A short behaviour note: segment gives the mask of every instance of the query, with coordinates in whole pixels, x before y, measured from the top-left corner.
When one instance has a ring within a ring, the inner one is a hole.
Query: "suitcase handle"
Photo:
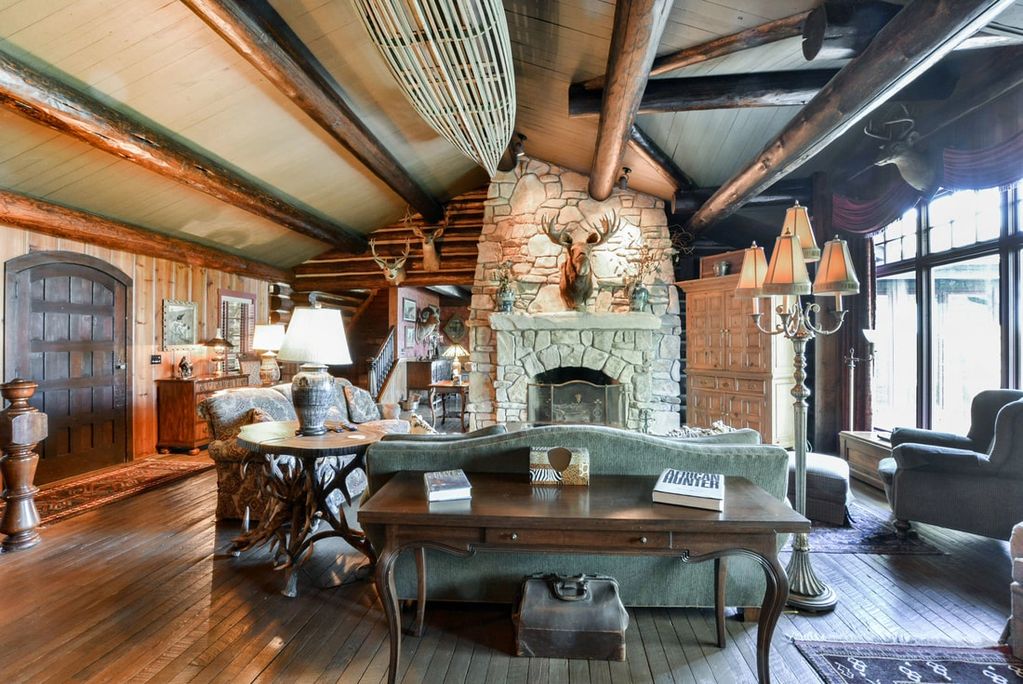
[[[577,578],[565,578],[552,583],[553,593],[559,600],[566,601],[573,601],[588,600],[590,597],[590,592],[588,584],[588,580],[581,576]],[[570,589],[573,593],[567,593]]]

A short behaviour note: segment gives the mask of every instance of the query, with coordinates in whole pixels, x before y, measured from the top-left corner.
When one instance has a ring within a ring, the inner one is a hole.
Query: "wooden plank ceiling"
[[[363,235],[394,223],[404,213],[405,201],[364,167],[182,2],[151,0],[0,0],[0,50],[49,75],[63,80],[194,147],[270,189],[295,206]],[[3,109],[0,113],[0,189],[19,192],[203,244],[287,269],[329,251],[329,246]],[[518,99],[517,128],[527,136],[526,153],[586,173],[592,164],[597,117],[569,118],[568,86],[605,73],[616,3],[604,0],[505,0],[515,62]],[[479,169],[426,126],[406,102],[346,0],[270,0],[270,4],[342,88],[351,109],[416,182],[442,202],[478,187],[487,180]],[[640,114],[638,124],[699,186],[718,186],[747,164],[797,113],[798,106]],[[813,8],[820,0],[676,0],[656,52],[661,55]],[[662,75],[655,78],[756,73],[767,71],[840,68],[844,62],[803,61],[799,38],[789,38]],[[629,147],[622,162],[633,169],[629,185],[667,199],[674,193],[673,183]],[[1023,25],[1023,0],[998,19],[1010,28]]]

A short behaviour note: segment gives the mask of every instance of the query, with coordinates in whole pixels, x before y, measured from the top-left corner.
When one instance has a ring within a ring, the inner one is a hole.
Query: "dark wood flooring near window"
[[[385,627],[372,584],[362,582],[338,588],[314,588],[328,582],[341,564],[358,562],[344,553],[341,541],[318,547],[309,573],[301,578],[299,599],[289,600],[278,593],[281,575],[270,570],[267,556],[256,553],[232,560],[223,553],[236,529],[214,527],[215,476],[212,472],[96,510],[43,530],[44,543],[31,551],[0,555],[0,671],[5,682],[119,681],[204,682],[214,681],[381,682],[387,661]],[[815,562],[842,595],[837,611],[822,617],[783,614],[774,642],[773,671],[777,682],[811,682],[817,679],[790,642],[791,638],[990,644],[998,638],[1008,611],[1009,560],[1005,543],[927,527],[922,533],[948,556],[818,555]],[[425,637],[404,639],[404,682],[753,682],[755,628],[729,618],[727,649],[714,648],[712,610],[632,609],[627,663],[527,659],[510,657],[512,631],[507,607],[429,607]]]

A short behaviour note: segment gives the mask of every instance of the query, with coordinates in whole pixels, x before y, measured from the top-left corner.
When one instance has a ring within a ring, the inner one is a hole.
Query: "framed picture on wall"
[[[163,343],[162,347],[164,351],[172,351],[197,345],[197,304],[194,302],[178,300],[163,300]]]
[[[407,326],[404,330],[404,349],[410,349],[415,347],[417,343],[416,338],[416,331],[414,326]]]
[[[402,320],[408,322],[416,323],[417,308],[415,300],[407,298],[402,298]]]

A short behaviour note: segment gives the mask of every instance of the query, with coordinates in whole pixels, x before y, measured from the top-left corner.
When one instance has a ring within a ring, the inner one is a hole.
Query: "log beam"
[[[358,289],[382,289],[391,287],[384,279],[382,275],[372,276],[339,275],[335,276],[320,276],[296,278],[295,287],[303,291],[316,290],[331,293],[338,293]],[[401,286],[455,285],[469,287],[474,284],[475,268],[459,271],[421,272],[410,272]]]
[[[790,179],[786,178],[779,181],[748,201],[745,206],[788,206],[797,201],[809,207],[813,196],[812,184],[810,179]],[[719,187],[704,187],[686,191],[680,191],[675,194],[673,206],[673,217],[675,221],[686,221],[712,196],[718,191]]]
[[[883,28],[867,48],[822,89],[764,150],[746,167],[724,184],[691,219],[688,229],[697,234],[713,223],[730,214],[773,183],[787,175],[818,153],[936,63],[959,43],[990,21],[1014,0],[914,0]]]
[[[73,240],[106,248],[146,255],[199,267],[203,267],[272,282],[290,282],[294,272],[251,260],[223,251],[83,211],[15,192],[0,190],[0,223],[55,237]]]
[[[81,90],[53,77],[47,75],[6,53],[0,51],[0,105],[10,111],[73,137],[97,148],[278,224],[291,230],[335,246],[363,250],[366,245],[365,239],[350,229],[295,205],[255,180],[231,169],[202,150],[163,133],[133,116],[107,105]]]
[[[600,202],[610,196],[621,166],[625,146],[628,141],[657,47],[671,8],[672,0],[634,0],[616,3],[614,25],[608,58],[608,80],[603,92],[603,100],[589,185],[589,195]]]
[[[265,77],[339,143],[348,150],[368,169],[428,220],[437,222],[443,218],[443,208],[440,202],[429,194],[401,165],[395,157],[358,117],[348,104],[342,88],[278,13],[266,0],[181,0]]]
[[[803,22],[810,12],[804,12],[769,22],[726,36],[718,38],[656,58],[649,73],[650,76],[658,76],[688,66],[765,44],[800,35],[802,30]],[[607,75],[601,75],[580,83],[586,89],[603,89]]]
[[[633,125],[630,135],[629,147],[637,155],[656,170],[675,186],[676,190],[688,190],[696,188],[696,184],[652,138],[637,125]]]

